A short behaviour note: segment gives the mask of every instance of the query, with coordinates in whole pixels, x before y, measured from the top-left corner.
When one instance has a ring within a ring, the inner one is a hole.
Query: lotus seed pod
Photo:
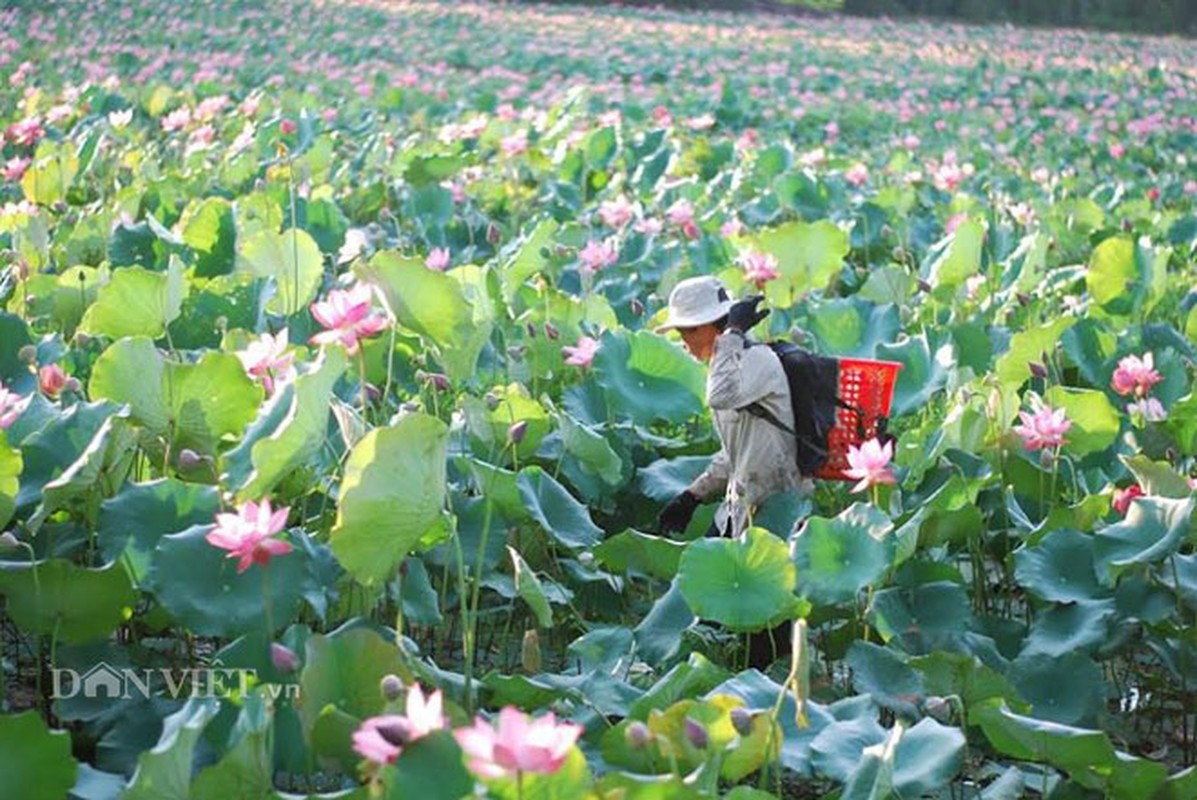
[[[742,736],[747,737],[752,733],[753,727],[753,719],[754,715],[746,709],[742,708],[735,708],[730,713],[730,720],[734,729]]]
[[[6,531],[0,535],[0,551],[8,551],[18,549],[21,547],[21,543],[11,531]]]
[[[633,298],[630,304],[632,314],[637,317],[642,316],[645,312],[645,305],[637,298]]]
[[[557,340],[560,335],[558,329],[550,322],[546,322],[544,325],[544,331],[547,338],[551,340]]]
[[[526,331],[529,338],[536,338],[536,334],[537,330],[535,325],[529,321],[526,326]]]
[[[388,701],[394,701],[398,699],[403,691],[404,685],[401,679],[397,676],[393,674],[388,674],[383,677],[380,682],[380,687],[383,697]]]
[[[499,397],[493,392],[488,391],[484,397],[488,410],[492,411],[496,409],[500,402]]]
[[[1036,362],[1029,362],[1028,367],[1031,374],[1036,378],[1045,379],[1048,377],[1048,372],[1045,366]]]
[[[633,721],[625,730],[625,740],[630,749],[637,750],[642,749],[648,745],[652,738],[651,732],[645,723],[640,721]]]
[[[28,344],[21,347],[18,351],[18,359],[25,364],[34,364],[37,359],[37,351],[35,346],[31,344]]]
[[[488,243],[492,245],[497,245],[501,240],[501,232],[498,226],[493,222],[488,225],[486,236]]]
[[[296,653],[285,645],[273,641],[270,646],[270,654],[272,663],[275,668],[281,672],[286,673],[293,673],[298,669],[300,661]]]
[[[542,656],[537,629],[530,629],[525,631],[523,638],[521,650],[521,666],[527,674],[538,674],[542,669]]]
[[[512,424],[508,430],[508,439],[512,444],[519,445],[524,439],[527,432],[528,424],[526,420],[521,420]]]
[[[684,734],[686,738],[696,749],[705,750],[709,744],[709,735],[707,729],[699,722],[691,718],[687,717],[684,724]]]

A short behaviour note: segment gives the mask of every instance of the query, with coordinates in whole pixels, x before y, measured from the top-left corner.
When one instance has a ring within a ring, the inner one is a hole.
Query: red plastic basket
[[[903,365],[897,362],[862,359],[840,358],[837,396],[843,405],[837,407],[836,422],[828,436],[829,457],[816,477],[831,480],[854,481],[843,473],[848,467],[847,454],[850,445],[856,445],[877,435],[878,420],[890,414],[897,374]]]

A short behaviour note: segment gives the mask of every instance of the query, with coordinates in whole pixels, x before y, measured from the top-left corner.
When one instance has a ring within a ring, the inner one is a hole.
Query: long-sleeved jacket
[[[779,359],[768,346],[751,346],[745,336],[737,331],[727,331],[716,338],[707,381],[707,400],[722,447],[704,473],[692,482],[688,490],[702,501],[711,501],[722,493],[724,501],[716,514],[715,523],[724,535],[735,536],[745,530],[759,505],[771,494],[799,488],[801,479],[796,463],[796,445],[794,437],[767,421],[741,409],[755,401],[792,429],[795,425],[786,376]]]

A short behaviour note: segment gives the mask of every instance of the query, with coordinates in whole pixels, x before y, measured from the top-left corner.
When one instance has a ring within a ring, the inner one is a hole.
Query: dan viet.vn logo
[[[77,697],[114,700],[163,695],[176,699],[191,697],[222,697],[233,693],[245,694],[260,683],[255,669],[235,668],[224,668],[218,662],[209,667],[173,669],[165,668],[117,668],[104,662],[100,662],[83,672],[70,668],[52,668],[52,697],[59,700]],[[298,697],[299,685],[261,684],[263,690],[272,700],[282,697],[293,699]]]

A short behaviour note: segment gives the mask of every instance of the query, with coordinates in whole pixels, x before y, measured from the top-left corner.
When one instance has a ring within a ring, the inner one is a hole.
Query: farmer
[[[689,354],[709,365],[706,396],[722,446],[706,470],[664,508],[658,520],[661,532],[684,531],[698,505],[721,498],[712,533],[735,537],[748,528],[760,504],[772,494],[800,488],[802,480],[796,462],[796,439],[775,423],[794,428],[794,415],[787,378],[779,359],[768,346],[755,346],[746,333],[769,314],[758,308],[763,296],[733,302],[721,282],[710,275],[681,281],[670,294],[666,320],[654,330],[659,333],[677,329]]]

